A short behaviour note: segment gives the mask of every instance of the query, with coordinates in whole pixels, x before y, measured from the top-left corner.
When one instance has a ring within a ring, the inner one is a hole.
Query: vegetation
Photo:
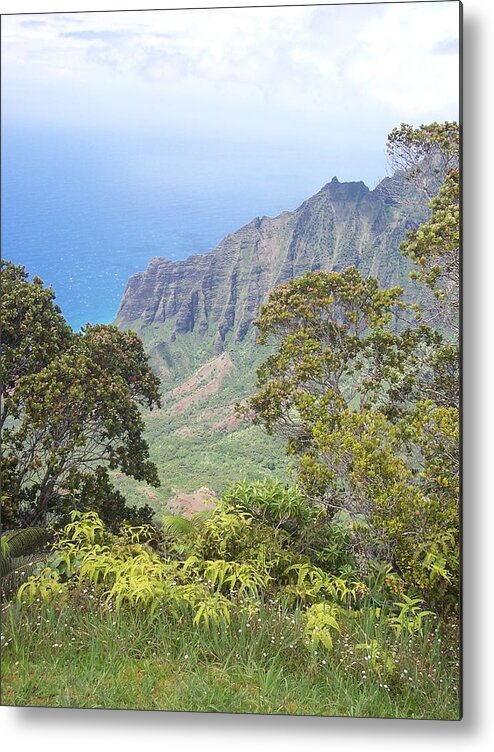
[[[30,527],[0,534],[0,592],[2,599],[8,599],[12,597],[20,586],[32,573],[34,565],[38,562],[46,560],[48,555],[46,551],[50,536],[49,531],[43,527]]]
[[[405,124],[391,132],[388,141],[388,152],[392,166],[406,170],[410,180],[420,187],[430,201],[431,217],[416,230],[411,232],[402,250],[413,261],[417,268],[412,277],[425,284],[434,293],[426,311],[431,321],[450,330],[457,336],[459,328],[460,236],[460,193],[459,166],[460,132],[456,122],[447,122],[442,124],[435,123],[415,129]],[[431,176],[443,178],[436,196],[430,189],[436,182]],[[424,314],[420,307],[416,307],[417,314]]]
[[[58,536],[49,558],[23,586],[4,616],[2,638],[4,703],[78,706],[430,718],[457,718],[458,709],[457,625],[454,619],[441,624],[405,595],[395,594],[396,584],[385,570],[373,572],[366,582],[330,575],[309,561],[304,539],[316,515],[297,490],[263,482],[251,487],[239,484],[212,513],[188,521],[183,518],[168,518],[160,535],[150,527],[125,528],[119,536],[107,532],[96,513],[73,513],[71,522]],[[279,522],[299,522],[297,530]]]
[[[8,263],[3,264],[2,393],[3,454],[2,473],[2,514],[4,528],[45,524],[53,520],[63,524],[68,510],[80,508],[98,509],[107,522],[116,526],[127,517],[151,517],[151,510],[126,510],[124,498],[111,488],[108,471],[118,468],[126,475],[158,485],[156,469],[148,458],[148,446],[142,436],[144,425],[139,406],[152,407],[159,404],[159,382],[150,369],[141,343],[136,335],[103,325],[88,326],[80,333],[73,333],[65,323],[59,309],[53,302],[53,291],[44,288],[41,280],[36,277],[29,283],[24,268]]]
[[[269,355],[259,367],[256,391],[240,409],[258,427],[284,441],[296,474],[296,484],[274,477],[238,482],[238,464],[230,468],[232,480],[213,509],[185,517],[166,514],[158,526],[124,518],[110,485],[110,470],[155,484],[158,480],[142,436],[143,418],[138,406],[158,404],[157,387],[138,338],[110,327],[88,327],[79,335],[68,334],[48,295],[48,310],[64,337],[46,363],[36,356],[5,392],[7,419],[9,511],[16,520],[54,522],[53,543],[30,570],[5,608],[2,638],[4,703],[423,718],[459,718],[459,566],[458,345],[449,301],[459,292],[453,257],[458,253],[457,126],[432,124],[415,130],[403,125],[389,136],[391,157],[413,162],[412,178],[429,187],[431,173],[441,184],[427,223],[411,232],[402,250],[417,263],[417,279],[428,291],[423,305],[405,303],[400,288],[384,289],[352,267],[338,273],[311,272],[273,291],[257,322],[261,342],[270,341]],[[40,480],[48,472],[54,481],[49,505],[41,502],[46,488]],[[5,558],[13,557],[11,537],[2,544]]]
[[[431,203],[431,218],[426,224],[411,232],[402,249],[419,265],[418,277],[430,287],[435,303],[426,311],[419,305],[407,306],[402,300],[402,289],[381,290],[375,278],[364,279],[354,267],[339,273],[310,273],[273,291],[258,320],[261,343],[274,335],[281,344],[258,371],[257,393],[247,402],[255,421],[288,439],[288,451],[298,459],[298,480],[307,497],[332,515],[342,510],[357,522],[352,541],[360,572],[366,572],[371,560],[389,562],[405,583],[437,610],[457,609],[459,588],[459,424],[458,420],[459,368],[458,342],[451,327],[445,332],[444,302],[454,299],[458,310],[459,271],[458,222],[458,167],[449,167],[438,195]],[[438,142],[449,158],[458,146],[458,129],[449,124],[412,130],[406,126],[390,135],[392,154],[429,153]],[[426,166],[420,161],[413,174],[414,180]],[[447,306],[448,322],[456,310]]]

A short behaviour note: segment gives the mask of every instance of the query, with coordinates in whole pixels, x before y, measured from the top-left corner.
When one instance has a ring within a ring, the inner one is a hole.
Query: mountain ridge
[[[163,408],[145,413],[147,441],[161,480],[161,488],[153,491],[156,510],[169,509],[204,486],[219,494],[236,479],[272,476],[288,480],[291,472],[282,442],[235,415],[234,406],[255,389],[256,369],[268,355],[269,348],[255,345],[255,330],[252,324],[272,288],[310,270],[338,271],[355,264],[364,275],[375,274],[384,287],[400,283],[410,298],[417,294],[409,278],[410,264],[398,249],[408,229],[424,221],[428,215],[427,201],[402,174],[395,174],[371,190],[361,181],[342,183],[335,177],[293,211],[284,211],[275,217],[256,217],[235,232],[227,234],[214,250],[177,261],[155,256],[145,270],[129,279],[116,321],[119,326],[133,329],[140,334],[154,370],[161,377],[163,388]],[[149,490],[118,478],[119,487],[133,503],[149,502]]]
[[[116,319],[117,325],[143,333],[151,326],[155,332],[161,328],[164,343],[171,344],[184,335],[193,334],[211,342],[211,354],[217,355],[230,346],[244,340],[270,290],[308,271],[339,271],[353,264],[366,275],[374,274],[386,286],[401,284],[408,288],[409,262],[399,253],[399,246],[409,228],[423,221],[427,215],[427,206],[403,175],[397,174],[390,178],[386,178],[371,190],[361,181],[341,182],[335,177],[293,211],[284,211],[274,217],[256,217],[235,232],[227,234],[211,252],[192,255],[183,260],[170,260],[164,257],[153,257],[146,270],[130,277]],[[158,358],[157,352],[152,352],[153,360]]]

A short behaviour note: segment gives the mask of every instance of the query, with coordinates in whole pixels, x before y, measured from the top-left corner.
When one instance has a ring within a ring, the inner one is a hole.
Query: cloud
[[[59,13],[52,13],[49,15],[50,21],[53,21],[54,23],[69,24],[82,24],[86,22],[86,16],[81,17],[83,14],[75,12],[67,14]]]
[[[437,42],[434,46],[432,50],[433,54],[444,55],[458,55],[459,49],[459,41],[458,37],[453,39],[447,39]]]
[[[123,30],[102,30],[86,29],[88,30],[72,31],[61,32],[61,37],[77,39],[94,41],[94,40],[106,42],[110,42],[118,40],[131,38],[136,35]]]
[[[454,2],[397,4],[382,17],[371,21],[358,35],[360,54],[350,61],[347,70],[349,82],[362,93],[364,101],[380,105],[408,120],[435,117],[436,112],[443,118],[445,112],[457,118],[459,84],[458,65],[454,60],[454,39],[458,32],[458,4]],[[438,55],[438,49],[447,45],[450,49],[449,55]],[[460,53],[457,45],[456,56]]]
[[[22,26],[25,28],[39,28],[47,25],[48,24],[44,21],[34,19],[32,20],[27,20],[22,22]]]
[[[221,103],[223,110],[242,101],[259,101],[274,110],[325,122],[354,123],[365,120],[369,124],[386,116],[392,120],[444,119],[454,117],[458,99],[458,2],[397,3],[204,10],[97,13],[44,16],[42,21],[34,15],[21,21],[13,16],[4,19],[2,38],[5,76],[23,80],[27,92],[31,80],[44,78],[44,88],[72,82],[73,91],[86,85],[117,87],[126,84],[136,97],[140,86],[154,85],[162,98],[181,88],[191,96]]]

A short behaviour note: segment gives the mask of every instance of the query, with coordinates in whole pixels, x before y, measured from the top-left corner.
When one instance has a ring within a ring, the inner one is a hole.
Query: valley
[[[399,251],[408,230],[424,221],[428,213],[427,201],[400,172],[370,190],[361,182],[341,183],[335,178],[293,212],[284,212],[276,217],[257,217],[236,232],[226,236],[213,251],[181,261],[153,258],[145,271],[130,278],[115,322],[120,328],[137,331],[144,344],[154,371],[162,380],[163,406],[146,414],[146,432],[151,458],[158,468],[161,486],[155,490],[124,476],[113,475],[115,484],[133,504],[149,503],[159,515],[169,510],[194,508],[203,488],[218,497],[230,483],[242,478],[251,480],[272,475],[289,481],[291,469],[281,441],[236,415],[235,405],[253,392],[257,369],[269,354],[269,347],[257,345],[254,322],[271,289],[309,271],[339,271],[353,265],[365,275],[375,275],[384,287],[403,286],[407,300],[415,300],[420,294],[409,277],[410,263]]]

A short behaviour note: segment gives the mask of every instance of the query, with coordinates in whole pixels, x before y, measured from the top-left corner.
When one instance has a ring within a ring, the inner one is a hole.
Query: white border
[[[5,749],[29,749],[38,752],[104,750],[122,752],[151,749],[204,752],[240,752],[263,749],[290,751],[325,750],[374,752],[428,750],[454,752],[459,749],[492,750],[494,737],[493,680],[494,633],[492,572],[493,564],[490,554],[494,529],[493,459],[491,438],[494,424],[492,392],[494,385],[490,346],[494,329],[494,256],[492,203],[489,190],[494,180],[492,160],[492,84],[494,33],[492,24],[494,5],[490,0],[464,0],[464,118],[465,139],[464,160],[464,417],[465,483],[463,504],[465,545],[464,576],[464,690],[465,694],[464,719],[461,723],[191,714],[148,712],[0,708],[0,736]],[[0,12],[70,11],[223,6],[243,4],[218,0],[208,1],[118,0],[0,0]],[[305,4],[288,0],[284,4]],[[264,5],[253,0],[252,5]]]

